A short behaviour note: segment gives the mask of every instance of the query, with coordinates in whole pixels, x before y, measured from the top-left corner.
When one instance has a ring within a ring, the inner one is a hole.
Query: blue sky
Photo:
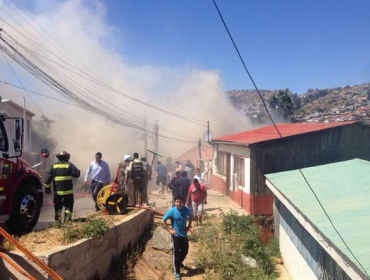
[[[309,88],[325,88],[358,84],[370,81],[370,1],[347,0],[305,1],[284,0],[280,1],[231,1],[219,0],[217,2],[251,73],[260,89],[277,89],[288,88],[297,93],[303,93]],[[213,69],[219,71],[224,83],[225,89],[251,89],[252,85],[245,73],[218,16],[211,0],[131,1],[105,1],[108,22],[115,28],[117,38],[116,47],[131,64],[147,64],[175,66],[188,65],[202,69]]]

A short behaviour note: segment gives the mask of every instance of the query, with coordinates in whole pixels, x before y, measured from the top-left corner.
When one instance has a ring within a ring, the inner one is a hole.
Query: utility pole
[[[209,143],[210,142],[209,135],[209,121],[207,121],[207,142]]]
[[[201,139],[199,139],[198,143],[199,155],[199,159],[202,159],[201,146]]]
[[[155,123],[155,145],[154,150],[157,155],[158,153],[158,120],[156,120]],[[155,157],[154,165],[157,166],[158,161],[158,157]]]
[[[144,155],[146,159],[147,163],[149,159],[148,158],[147,143],[147,135],[146,122],[146,118],[144,115],[144,136],[143,134],[144,140]]]

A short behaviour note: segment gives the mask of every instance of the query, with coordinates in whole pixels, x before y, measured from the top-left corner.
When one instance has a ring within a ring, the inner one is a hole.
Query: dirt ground
[[[145,247],[145,251],[135,265],[132,277],[138,280],[166,280],[173,279],[172,266],[172,255],[159,250],[153,249],[152,239],[147,242]],[[227,197],[208,189],[208,203],[205,208],[205,213],[213,217],[218,217],[221,212],[227,213],[231,210],[237,211],[240,214],[247,214],[245,211]],[[199,280],[203,279],[203,272],[196,269],[194,265],[194,260],[197,250],[196,243],[190,242],[189,247],[189,252],[184,264],[188,269],[182,269],[182,279],[195,280]],[[154,201],[156,210],[163,213],[168,209],[171,203],[171,193],[160,194],[155,190],[149,193],[149,202],[153,203]],[[283,265],[278,263],[277,266],[277,270],[280,275],[279,280],[288,280],[290,279]],[[161,222],[160,218],[154,222],[162,223]],[[198,227],[194,227],[195,234]]]
[[[15,237],[20,244],[22,244],[25,248],[34,253],[37,252],[42,252],[54,247],[68,244],[67,240],[63,239],[64,233],[64,228],[53,227],[49,227],[44,230],[33,232],[19,237]],[[94,214],[96,219],[103,219],[107,220],[108,224],[112,224],[138,211],[131,208],[126,215],[122,216],[121,215],[113,216],[105,215],[99,212]],[[5,251],[9,251],[13,250],[18,251],[14,246],[9,244],[7,241],[2,241],[4,242],[0,245],[0,249],[2,249]],[[72,243],[77,240],[71,240]]]

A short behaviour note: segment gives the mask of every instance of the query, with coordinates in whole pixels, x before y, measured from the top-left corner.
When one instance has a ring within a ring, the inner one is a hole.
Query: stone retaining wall
[[[127,249],[129,245],[134,246],[147,227],[152,225],[153,221],[153,217],[149,211],[141,210],[139,212],[131,215],[116,223],[116,226],[109,231],[101,240],[93,239],[88,239],[82,240],[70,245],[57,247],[51,250],[34,254],[52,269],[58,273],[63,279],[70,280],[92,279],[95,275],[99,277],[93,279],[103,279],[107,276],[112,259],[119,256],[123,250]],[[21,253],[12,253],[7,254],[27,272],[37,279],[50,279],[46,273],[42,271],[30,261]],[[0,279],[27,279],[0,258]]]

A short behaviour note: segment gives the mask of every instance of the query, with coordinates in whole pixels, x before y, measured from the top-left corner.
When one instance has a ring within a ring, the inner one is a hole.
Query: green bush
[[[279,242],[277,238],[273,238],[266,246],[266,250],[269,256],[278,257],[276,258],[281,258],[281,254],[279,244]]]
[[[232,232],[241,234],[242,233],[250,229],[253,225],[253,218],[250,216],[244,216],[246,215],[238,216],[238,215],[236,211],[231,210],[230,212],[225,215],[223,215],[223,219],[222,226],[223,224],[223,229],[226,233],[230,233]]]
[[[84,237],[87,238],[91,238],[89,237],[95,238],[99,238],[103,236],[109,229],[110,228],[106,220],[100,219],[90,219],[92,220],[88,220],[85,224],[84,223],[81,230]]]
[[[63,236],[63,243],[71,243],[77,240],[87,238],[94,238],[98,239],[107,233],[110,228],[114,225],[113,221],[109,217],[101,218],[97,215],[93,215],[86,218],[79,219],[62,223],[55,223],[52,227],[58,228],[62,229],[64,233]]]
[[[245,280],[252,279],[275,279],[274,266],[266,246],[260,243],[258,237],[258,230],[253,221],[253,218],[249,216],[239,216],[234,211],[222,216],[223,219],[221,223],[210,223],[199,230],[196,239],[198,246],[197,258],[194,263],[200,269],[204,270],[206,275],[205,279],[234,279],[232,280],[241,279]],[[241,255],[247,256],[256,259],[258,266],[257,268],[250,268],[247,264],[243,263]]]

